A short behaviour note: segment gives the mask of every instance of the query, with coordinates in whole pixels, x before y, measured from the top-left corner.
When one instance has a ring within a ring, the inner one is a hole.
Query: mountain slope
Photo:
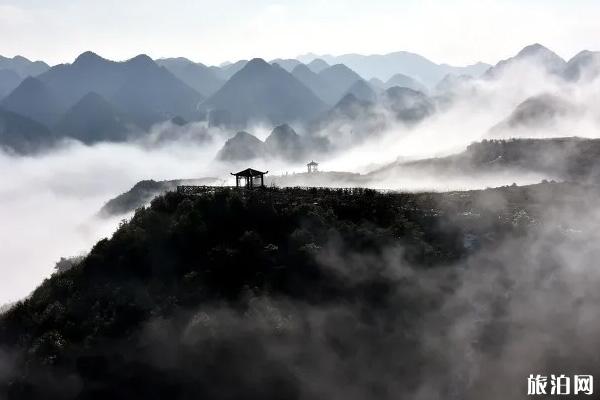
[[[0,109],[0,147],[7,149],[18,154],[30,154],[42,150],[50,145],[54,142],[55,138],[48,128],[41,124],[33,120],[12,112]]]
[[[100,216],[106,218],[124,215],[133,212],[139,208],[148,204],[152,199],[169,191],[175,191],[179,185],[216,185],[220,182],[215,178],[202,178],[198,179],[187,179],[162,181],[146,180],[138,182],[129,190],[111,199],[103,206],[99,212]]]
[[[583,182],[600,182],[600,139],[588,139],[573,137],[564,138],[534,139],[488,140],[471,144],[464,152],[446,157],[407,162],[396,162],[371,173],[371,177],[376,178],[392,173],[409,173],[413,171],[460,176],[464,175],[471,176],[479,173],[500,172],[510,172],[512,176],[519,173],[536,173],[543,174],[554,179]]]
[[[10,69],[0,69],[0,100],[1,100],[16,88],[22,81],[22,77],[14,71]]]
[[[328,103],[331,97],[331,89],[328,83],[323,79],[316,73],[309,69],[309,67],[301,63],[292,70],[292,74],[294,77],[308,88],[322,100],[323,102]]]
[[[527,128],[531,129],[540,128],[551,128],[561,117],[572,116],[577,112],[576,107],[568,101],[556,95],[546,93],[540,95],[531,97],[520,103],[506,119],[492,128],[490,132],[499,132],[503,130],[508,130],[522,128]]]
[[[322,81],[326,83],[328,89],[324,96],[326,96],[328,104],[334,104],[338,102],[356,82],[362,80],[362,77],[346,66],[342,64],[336,64],[319,72],[318,75]]]
[[[154,61],[159,65],[166,68],[178,78],[192,88],[205,97],[209,96],[216,92],[225,82],[210,68],[200,63],[195,63],[185,58],[167,58]]]
[[[24,80],[15,90],[2,100],[0,106],[7,110],[35,120],[50,127],[56,123],[66,108],[59,97],[43,82],[38,78],[29,77]]]
[[[66,136],[74,138],[88,144],[103,141],[123,141],[136,130],[135,125],[130,118],[121,113],[112,105],[98,94],[90,92],[77,103],[69,109],[57,124],[54,130],[61,136]]]
[[[358,99],[364,101],[373,102],[377,102],[377,95],[373,89],[368,83],[361,79],[353,84],[348,90],[345,95],[350,94],[354,95]]]
[[[239,125],[244,125],[250,121],[269,121],[276,124],[298,121],[305,121],[315,116],[324,108],[324,104],[314,93],[281,67],[271,65],[260,59],[254,59],[247,64],[237,73],[216,93],[202,105],[207,109],[223,110],[230,114],[232,123]]]
[[[563,74],[565,78],[570,81],[577,81],[581,79],[592,80],[600,75],[600,52],[594,52],[585,50],[579,53],[569,60],[564,70]]]

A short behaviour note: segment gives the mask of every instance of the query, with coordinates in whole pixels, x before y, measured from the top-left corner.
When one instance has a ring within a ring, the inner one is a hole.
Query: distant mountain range
[[[22,57],[0,58],[0,108],[6,113],[4,119],[11,122],[5,126],[0,144],[21,152],[41,147],[31,144],[45,133],[49,140],[40,140],[40,145],[65,137],[76,139],[89,144],[101,141],[121,141],[142,134],[155,123],[166,121],[208,121],[208,125],[243,130],[256,121],[276,126],[289,124],[313,128],[331,127],[333,134],[343,128],[352,136],[366,135],[368,131],[381,129],[387,123],[380,110],[391,111],[401,123],[415,124],[435,112],[436,104],[452,102],[452,94],[460,88],[469,88],[475,79],[494,80],[525,64],[568,82],[594,78],[600,74],[600,52],[583,51],[567,62],[542,45],[534,44],[492,67],[482,63],[462,68],[434,63],[417,54],[401,52],[384,55],[302,56],[297,59],[275,59],[268,62],[262,59],[242,60],[217,66],[208,66],[183,58],[167,58],[154,61],[144,54],[122,62],[107,60],[91,52],[82,53],[72,64],[63,64],[51,67],[42,62],[32,62]],[[505,122],[504,126],[522,125],[556,112],[559,117],[564,106],[541,96],[524,103]],[[23,145],[17,144],[19,134]]]
[[[178,115],[192,120],[198,116],[197,105],[203,98],[199,93],[182,82],[167,70],[157,65],[147,56],[141,55],[125,62],[115,62],[104,59],[94,53],[86,52],[79,56],[73,64],[64,64],[53,67],[35,78],[28,78],[0,103],[6,109],[32,118],[49,126],[55,125],[62,115],[90,92],[97,93],[115,106],[122,112],[129,114],[140,127],[148,127],[152,124]]]
[[[350,68],[366,79],[377,78],[383,81],[387,81],[395,75],[401,73],[414,79],[431,88],[448,74],[461,75],[465,74],[477,77],[481,75],[491,67],[484,63],[477,63],[473,65],[462,67],[457,67],[444,64],[437,64],[420,55],[403,51],[381,55],[371,55],[347,54],[339,56],[307,54],[297,58],[304,63],[309,63],[316,59],[320,59],[331,65],[336,64],[343,64]]]

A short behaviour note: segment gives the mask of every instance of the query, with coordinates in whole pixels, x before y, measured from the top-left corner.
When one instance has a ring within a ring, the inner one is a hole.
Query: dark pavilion
[[[236,187],[244,187],[250,189],[257,187],[264,187],[264,177],[269,171],[263,172],[249,168],[244,170],[237,173],[232,173],[230,174],[236,177]],[[242,185],[242,181],[245,183]]]

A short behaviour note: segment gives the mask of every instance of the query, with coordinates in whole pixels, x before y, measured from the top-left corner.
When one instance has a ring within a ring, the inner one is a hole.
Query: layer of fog
[[[2,223],[0,230],[0,304],[23,298],[45,277],[50,275],[56,262],[62,257],[75,256],[88,251],[100,238],[110,236],[119,222],[118,218],[106,219],[95,216],[106,201],[129,189],[140,180],[149,179],[160,180],[209,176],[213,173],[220,174],[211,167],[214,155],[223,142],[216,137],[215,142],[194,144],[174,142],[155,148],[142,144],[100,144],[93,146],[85,146],[78,143],[66,143],[57,151],[34,157],[14,157],[0,152],[0,171],[3,177],[0,187],[0,219]]]

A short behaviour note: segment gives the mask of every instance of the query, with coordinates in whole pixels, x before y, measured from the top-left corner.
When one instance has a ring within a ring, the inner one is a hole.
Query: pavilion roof
[[[259,171],[251,168],[246,169],[236,173],[232,173],[230,174],[236,176],[249,177],[253,177],[263,175],[268,173],[268,171],[264,172]]]
[[[306,165],[320,165],[316,162],[312,161],[311,162]]]

